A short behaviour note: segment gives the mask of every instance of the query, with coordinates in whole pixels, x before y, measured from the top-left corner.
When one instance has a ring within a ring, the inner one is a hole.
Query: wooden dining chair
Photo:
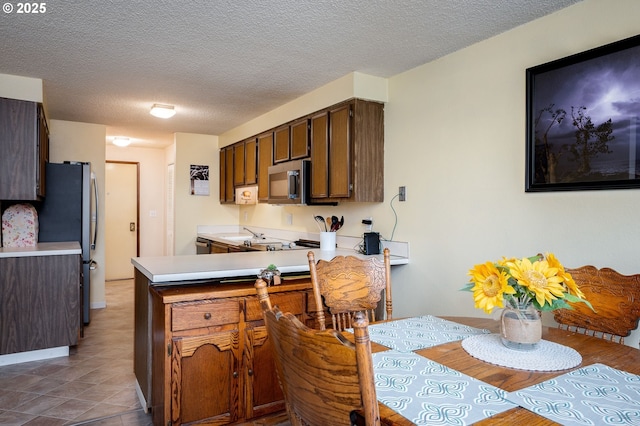
[[[329,261],[320,260],[316,263],[314,254],[311,250],[307,255],[320,329],[326,329],[324,310],[324,304],[328,308],[331,315],[333,328],[337,330],[343,330],[351,327],[352,317],[353,312],[365,312],[369,322],[376,322],[376,311],[384,289],[386,319],[392,319],[392,299],[389,248],[384,248],[383,253],[383,262],[376,258],[359,259],[353,256],[337,256]]]
[[[632,330],[637,327],[640,316],[640,274],[632,275],[623,275],[610,268],[598,269],[590,265],[572,269],[567,267],[566,272],[570,273],[588,301],[592,304],[593,310],[583,303],[576,303],[572,305],[575,309],[560,309],[554,311],[554,318],[560,328],[594,336],[620,343],[624,343],[624,337],[629,336]]]
[[[266,284],[263,280],[257,279],[255,286],[264,316],[269,341],[273,350],[277,373],[284,396],[287,410],[292,426],[303,426],[350,425],[350,413],[354,410],[364,410],[367,425],[380,425],[378,404],[376,396],[370,343],[366,316],[362,313],[354,317],[354,345],[337,330],[316,330],[306,327],[292,313],[282,313],[276,305],[272,307]]]

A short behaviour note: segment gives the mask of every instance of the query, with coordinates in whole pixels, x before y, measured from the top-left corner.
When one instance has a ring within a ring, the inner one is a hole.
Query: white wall
[[[234,205],[228,206],[219,204],[219,191],[218,140],[217,136],[184,133],[175,133],[175,151],[171,150],[167,153],[169,159],[175,152],[175,179],[174,192],[175,220],[174,224],[175,234],[174,250],[176,255],[196,254],[195,243],[198,225],[234,224],[238,223],[238,208]],[[210,176],[209,196],[190,195],[190,165],[208,165]]]
[[[140,256],[161,256],[165,254],[165,170],[165,149],[159,149],[128,147],[119,147],[112,145],[106,145],[106,161],[122,161],[139,163],[139,210],[140,221],[139,225],[140,239]]]
[[[606,1],[586,0],[563,10],[389,79],[389,99],[385,106],[385,202],[381,204],[349,204],[320,208],[305,207],[241,206],[240,223],[286,228],[286,214],[293,214],[293,228],[316,230],[311,214],[337,214],[346,216],[345,235],[358,235],[363,229],[359,222],[366,215],[374,216],[374,229],[389,239],[396,223],[394,209],[398,218],[394,239],[411,243],[411,260],[409,265],[394,268],[394,315],[398,317],[428,313],[435,314],[484,316],[483,312],[474,308],[470,293],[458,291],[468,281],[467,272],[474,264],[507,256],[525,256],[547,251],[554,252],[565,265],[575,267],[587,264],[611,267],[625,274],[640,273],[640,222],[636,219],[640,206],[640,194],[638,189],[595,191],[525,193],[525,69],[549,61],[635,35],[639,32],[640,2],[633,0]],[[401,185],[407,185],[407,201],[402,203],[392,199]]]
[[[102,125],[82,123],[58,120],[49,120],[50,138],[50,162],[57,163],[65,161],[75,161],[90,162],[92,170],[97,179],[99,199],[104,201],[105,156],[106,126]],[[91,256],[97,263],[97,268],[91,271],[91,289],[90,308],[100,308],[106,306],[105,293],[105,279],[104,220],[99,220],[96,249]],[[104,218],[104,203],[98,203],[98,218]]]

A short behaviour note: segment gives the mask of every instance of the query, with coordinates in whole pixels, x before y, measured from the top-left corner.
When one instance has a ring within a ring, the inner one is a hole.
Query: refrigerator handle
[[[99,206],[98,191],[95,173],[91,172],[91,180],[94,192],[95,206],[95,212],[94,229],[93,238],[90,246],[91,250],[95,250],[97,241],[98,225],[98,218]]]

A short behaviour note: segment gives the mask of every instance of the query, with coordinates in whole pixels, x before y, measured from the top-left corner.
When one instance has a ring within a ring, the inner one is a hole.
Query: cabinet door
[[[49,160],[49,133],[47,124],[42,105],[38,103],[38,148],[39,160],[36,179],[36,185],[37,195],[40,197],[44,197],[46,193],[46,187],[45,176],[46,164]]]
[[[266,327],[261,325],[245,329],[245,347],[243,356],[245,392],[245,418],[261,417],[268,414],[284,410],[284,396],[281,390],[273,357],[271,345],[267,337]]]
[[[273,132],[266,133],[258,138],[258,201],[266,201],[268,198],[268,168],[273,165]]]
[[[40,161],[38,134],[39,129],[37,103],[13,99],[0,98],[0,200],[38,200],[39,184],[38,177],[42,177],[39,161]]]
[[[224,424],[237,421],[242,411],[241,386],[241,362],[239,344],[239,331],[235,329],[206,335],[173,339],[171,395],[171,421],[174,425],[205,420],[209,424]]]
[[[222,253],[228,253],[229,251],[229,246],[225,244],[212,241],[210,247],[210,252],[211,254]]]
[[[329,178],[328,167],[329,153],[328,112],[324,112],[311,118],[311,198],[326,198],[329,194]]]
[[[307,118],[292,124],[290,128],[291,130],[291,159],[297,159],[309,157],[309,121]]]
[[[0,325],[0,355],[59,347],[77,345],[80,326],[80,287],[81,259],[79,255],[28,256],[0,258]]]
[[[245,181],[245,143],[241,142],[233,145],[234,165],[234,186],[244,185]]]
[[[245,142],[245,174],[244,178],[245,184],[250,185],[255,185],[257,182],[257,145],[256,138],[252,138]]]
[[[349,104],[333,110],[329,111],[329,197],[337,197],[348,198],[351,193],[351,178],[350,173],[351,157],[351,105]]]
[[[234,185],[234,151],[232,146],[225,148],[225,171],[226,175],[225,180],[225,203],[233,203],[235,198]]]
[[[277,163],[289,160],[290,158],[290,130],[288,125],[279,128],[275,130],[274,149],[274,163]]]
[[[226,203],[226,161],[225,150],[221,149],[219,152],[219,199],[220,203]]]

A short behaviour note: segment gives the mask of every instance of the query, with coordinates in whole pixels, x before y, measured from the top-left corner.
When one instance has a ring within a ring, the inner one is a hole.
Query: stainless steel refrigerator
[[[71,162],[46,164],[46,195],[38,210],[39,233],[38,242],[45,242],[78,241],[82,249],[82,278],[81,283],[82,305],[82,318],[85,325],[90,324],[90,272],[94,263],[90,256],[95,248],[97,232],[97,215],[93,212],[97,210],[97,190],[95,178],[91,171],[91,163]]]

